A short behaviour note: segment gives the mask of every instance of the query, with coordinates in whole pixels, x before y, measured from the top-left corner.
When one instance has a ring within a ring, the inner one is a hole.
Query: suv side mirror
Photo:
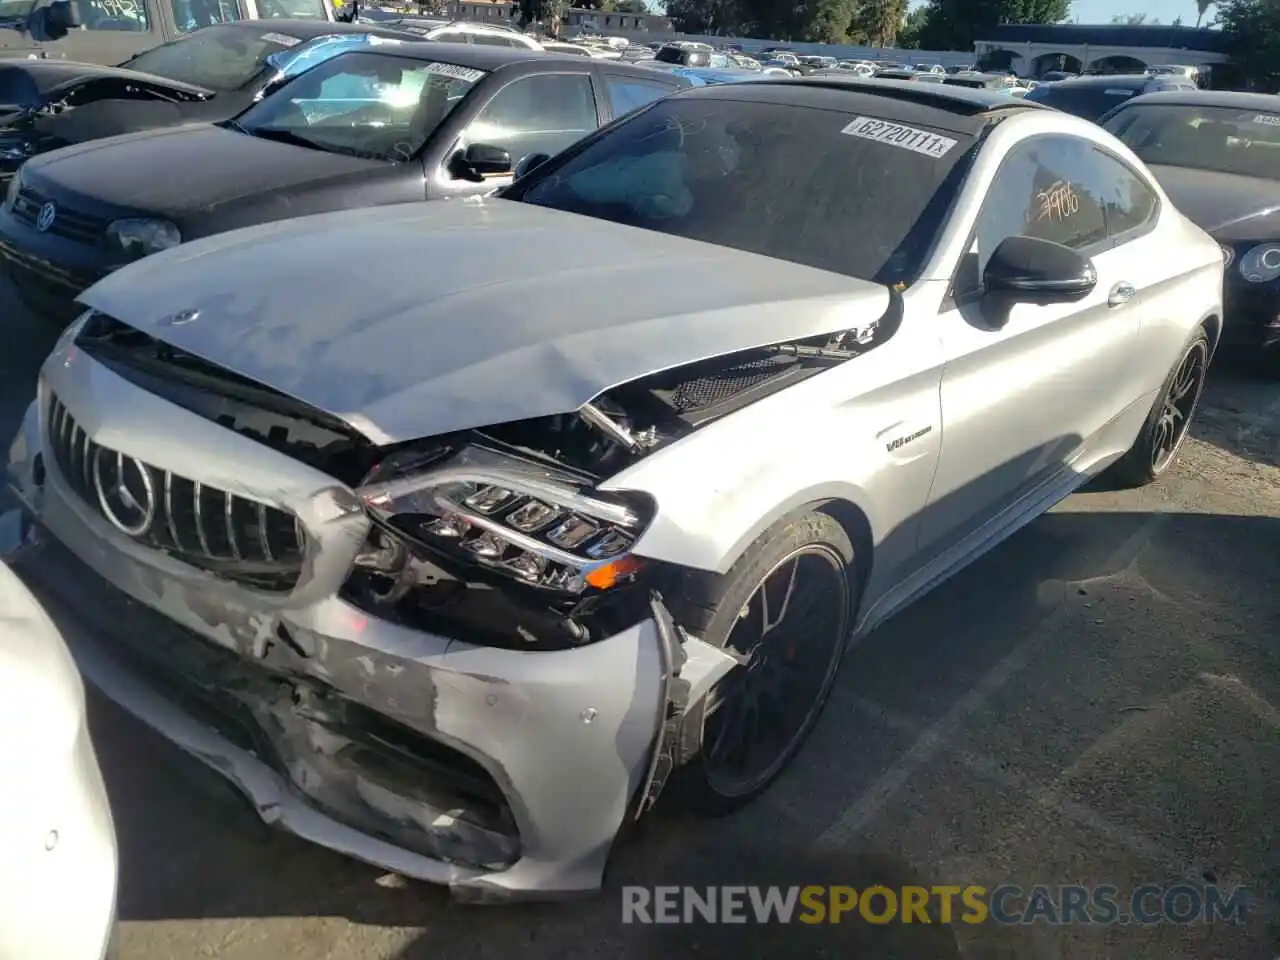
[[[1078,301],[1090,293],[1098,283],[1096,269],[1091,261],[1070,248],[1048,240],[1018,235],[1006,238],[998,245],[988,261],[982,276],[984,295],[1011,303],[1024,302],[1043,305]]]
[[[514,178],[518,180],[524,177],[551,159],[550,155],[543,153],[535,153],[528,155],[519,161],[514,170]]]
[[[30,12],[25,23],[25,30],[34,41],[55,41],[64,38],[70,30],[79,28],[83,23],[78,10],[69,0],[54,0],[46,5],[37,7]]]
[[[507,150],[488,144],[476,143],[468,146],[465,151],[455,156],[455,165],[459,173],[465,178],[478,181],[488,177],[510,175],[512,171],[511,157]]]

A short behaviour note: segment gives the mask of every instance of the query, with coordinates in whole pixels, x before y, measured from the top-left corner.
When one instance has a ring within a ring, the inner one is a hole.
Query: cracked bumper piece
[[[137,455],[177,467],[191,463],[190,448],[237,468],[218,477],[225,489],[267,489],[306,526],[311,551],[302,586],[287,594],[254,590],[181,562],[116,530],[67,483],[46,451],[48,393],[44,385],[9,453],[8,480],[25,507],[0,518],[0,540],[8,533],[11,564],[61,626],[86,678],[116,702],[219,773],[246,795],[264,820],[322,845],[409,877],[448,885],[458,897],[481,902],[574,895],[598,890],[612,842],[653,777],[655,745],[664,722],[671,631],[650,618],[583,647],[551,652],[494,649],[395,625],[340,600],[337,591],[368,526],[364,514],[335,507],[332,480],[212,424],[183,415],[181,425],[167,423],[168,404],[83,403],[87,433],[122,447],[143,436]],[[697,655],[704,644],[686,637],[691,674],[703,670],[703,694],[717,665]],[[35,544],[20,527],[25,524],[39,533]]]
[[[180,627],[115,590],[55,541],[46,539],[20,552],[12,565],[56,618],[85,677],[111,699],[222,775],[247,797],[264,821],[327,847],[403,875],[448,885],[462,898],[481,901],[569,895],[598,889],[609,849],[648,770],[661,690],[654,624],[650,621],[590,647],[565,653],[528,655],[452,645],[428,666],[383,653],[367,652],[367,673],[399,672],[402,680],[381,704],[417,691],[434,697],[437,729],[431,737],[347,697],[349,691],[252,664]],[[527,655],[543,661],[521,678],[498,673]]]

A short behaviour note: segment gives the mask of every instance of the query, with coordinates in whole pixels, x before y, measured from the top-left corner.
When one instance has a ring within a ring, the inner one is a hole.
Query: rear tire
[[[1189,432],[1189,428],[1203,390],[1211,353],[1210,342],[1207,334],[1202,327],[1185,348],[1162,386],[1159,396],[1134,444],[1127,453],[1110,468],[1109,474],[1119,485],[1132,488],[1150,484],[1164,474],[1174,462]]]
[[[724,576],[692,571],[684,573],[671,592],[670,610],[678,623],[713,646],[734,651],[745,662],[720,681],[704,701],[691,707],[687,719],[688,742],[682,746],[687,762],[677,770],[671,785],[674,802],[701,815],[720,816],[736,811],[763,793],[794,759],[811,732],[828,697],[851,630],[856,601],[853,546],[846,531],[827,513],[810,512],[786,518],[759,537]]]

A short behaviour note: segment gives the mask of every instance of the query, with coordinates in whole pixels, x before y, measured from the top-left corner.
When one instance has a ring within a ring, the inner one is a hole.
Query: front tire
[[[846,531],[828,514],[812,512],[785,519],[757,539],[724,576],[688,571],[672,591],[670,607],[677,622],[712,645],[734,652],[741,662],[702,702],[690,708],[686,728],[692,734],[684,749],[689,759],[678,771],[672,785],[676,803],[703,815],[720,816],[736,811],[763,793],[793,760],[811,732],[828,697],[849,636],[856,607],[853,546]]]
[[[1189,432],[1189,428],[1203,390],[1211,353],[1208,335],[1202,328],[1196,337],[1187,345],[1163,384],[1161,391],[1134,445],[1111,469],[1111,474],[1119,484],[1128,487],[1140,487],[1155,481],[1166,472],[1174,462]]]

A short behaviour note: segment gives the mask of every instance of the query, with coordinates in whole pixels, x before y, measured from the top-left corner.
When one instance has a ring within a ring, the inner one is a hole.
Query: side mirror
[[[1007,238],[998,245],[988,261],[982,276],[984,295],[1011,303],[1022,302],[1043,305],[1078,301],[1090,293],[1097,284],[1096,269],[1091,261],[1070,248],[1051,241],[1019,235]]]
[[[55,41],[64,38],[70,30],[80,28],[82,21],[78,9],[67,0],[53,0],[45,6],[38,6],[29,14],[25,25],[26,31],[34,41]]]
[[[527,156],[520,160],[516,166],[514,172],[514,178],[518,180],[524,177],[551,159],[550,155],[543,153],[534,153]]]
[[[478,143],[469,145],[464,152],[458,156],[456,166],[464,177],[478,181],[488,177],[504,176],[512,174],[512,165],[509,151],[492,145]]]

